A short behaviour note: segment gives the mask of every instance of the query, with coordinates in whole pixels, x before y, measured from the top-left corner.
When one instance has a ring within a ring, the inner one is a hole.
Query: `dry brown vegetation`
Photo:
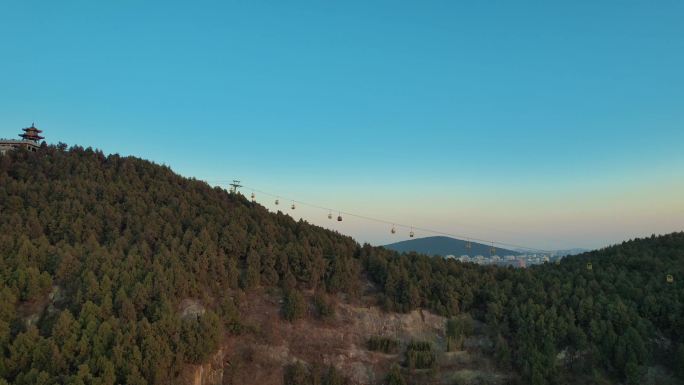
[[[316,319],[312,304],[306,316],[293,322],[285,321],[281,315],[281,295],[275,291],[257,290],[240,299],[240,309],[246,329],[245,333],[227,338],[223,350],[223,384],[247,384],[274,385],[283,383],[283,366],[291,363],[300,362],[310,365],[333,365],[355,384],[381,384],[392,364],[402,364],[404,347],[412,340],[429,341],[434,344],[438,359],[436,368],[432,370],[405,371],[410,382],[425,384],[466,384],[487,379],[487,383],[499,383],[505,376],[495,373],[493,364],[476,349],[445,353],[445,318],[424,310],[417,310],[404,314],[385,312],[373,303],[372,296],[350,303],[338,299],[334,300],[335,316],[326,320]],[[369,351],[365,344],[371,336],[384,336],[398,339],[402,346],[397,354],[387,354]],[[306,297],[310,304],[313,293],[308,291]]]

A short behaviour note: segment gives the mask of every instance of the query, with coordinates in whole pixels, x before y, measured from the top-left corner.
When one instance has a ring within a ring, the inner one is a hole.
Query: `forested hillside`
[[[0,276],[3,284],[0,293],[0,346],[2,353],[0,376],[15,384],[132,384],[172,384],[184,362],[202,363],[217,347],[224,330],[240,329],[231,293],[239,289],[248,290],[259,285],[322,288],[330,292],[354,292],[359,274],[358,245],[351,239],[281,215],[269,214],[265,209],[207,184],[177,176],[168,168],[137,159],[106,155],[90,150],[50,146],[35,154],[16,152],[0,157]],[[182,298],[199,298],[210,307],[202,317],[182,318],[176,311]],[[27,328],[24,318],[52,292],[59,298],[58,305]]]
[[[0,384],[178,384],[184,364],[205,362],[218,347],[225,335],[251,332],[242,324],[237,302],[240,293],[266,287],[283,294],[283,319],[295,319],[303,314],[302,290],[318,292],[314,305],[323,312],[328,294],[348,300],[359,297],[369,278],[378,290],[378,301],[388,312],[407,312],[421,307],[451,318],[465,312],[485,323],[494,345],[490,351],[502,368],[512,371],[511,382],[543,384],[610,382],[640,383],[656,363],[684,378],[684,233],[678,233],[634,241],[564,260],[560,265],[546,265],[524,270],[479,266],[359,245],[353,239],[267,210],[227,191],[175,175],[170,169],[143,160],[61,145],[43,147],[39,153],[16,151],[0,157],[0,376]],[[199,299],[207,311],[189,316],[180,311],[182,299]],[[403,374],[410,380],[410,368],[404,367],[387,377],[401,384]],[[341,376],[332,372],[321,377],[322,384],[342,383]],[[673,274],[675,283],[666,283],[666,274]]]
[[[684,276],[684,233],[673,234],[631,241],[601,250],[563,259],[560,265],[550,264],[524,269],[481,267],[412,254],[398,257],[392,252],[363,247],[364,265],[374,281],[384,287],[388,308],[404,312],[422,305],[442,314],[452,315],[467,311],[487,323],[496,342],[493,352],[500,364],[519,372],[527,384],[594,383],[604,376],[631,384],[642,384],[648,367],[657,363],[668,366],[684,378],[684,286],[681,281]],[[667,283],[667,274],[673,275],[674,283]]]

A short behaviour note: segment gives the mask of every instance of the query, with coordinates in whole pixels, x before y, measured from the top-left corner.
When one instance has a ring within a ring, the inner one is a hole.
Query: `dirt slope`
[[[252,293],[241,299],[240,311],[249,331],[238,336],[229,337],[214,360],[214,365],[196,366],[190,383],[200,385],[213,385],[217,383],[235,385],[281,385],[283,380],[283,366],[299,361],[308,364],[333,365],[355,384],[380,384],[393,364],[400,364],[404,358],[403,353],[389,354],[368,351],[365,346],[369,336],[386,336],[400,340],[403,348],[410,340],[423,340],[432,342],[437,349],[438,367],[433,371],[418,371],[407,374],[411,383],[434,384],[500,383],[505,377],[496,373],[491,362],[474,348],[465,351],[445,353],[444,328],[446,319],[426,311],[417,310],[407,314],[387,313],[373,305],[364,305],[363,301],[353,304],[337,301],[335,317],[331,320],[323,321],[315,319],[312,308],[306,317],[291,323],[284,320],[280,315],[281,303],[281,293],[260,291]],[[476,346],[482,337],[475,337],[465,345]],[[373,302],[368,297],[365,302]]]

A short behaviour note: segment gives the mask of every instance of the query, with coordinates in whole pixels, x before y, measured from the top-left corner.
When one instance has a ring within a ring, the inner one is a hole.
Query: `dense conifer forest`
[[[314,291],[316,310],[322,318],[330,314],[329,297],[352,299],[361,295],[366,280],[372,281],[379,293],[379,303],[389,312],[406,312],[420,307],[448,317],[448,335],[455,344],[468,327],[462,321],[465,313],[484,324],[494,344],[491,353],[502,368],[517,374],[510,381],[525,384],[589,383],[608,380],[614,383],[639,384],[649,368],[659,364],[684,379],[684,233],[634,240],[551,264],[525,269],[486,267],[414,254],[403,254],[356,243],[353,239],[266,209],[243,198],[199,181],[178,176],[167,167],[130,157],[107,156],[96,150],[60,145],[43,147],[38,153],[14,151],[0,158],[0,384],[175,384],[184,365],[205,362],[219,347],[224,335],[245,332],[238,309],[238,293],[264,286],[283,293],[283,323],[303,316],[303,291]],[[287,367],[285,383],[346,384],[346,380],[330,366],[307,368],[298,365]],[[405,383],[401,373],[408,366],[430,366],[434,360],[432,345],[417,342],[387,377],[388,383]],[[181,300],[195,298],[207,307],[204,313],[189,316],[178,311]],[[369,341],[374,348],[395,350],[394,341]],[[667,283],[666,274],[673,274],[674,283]]]

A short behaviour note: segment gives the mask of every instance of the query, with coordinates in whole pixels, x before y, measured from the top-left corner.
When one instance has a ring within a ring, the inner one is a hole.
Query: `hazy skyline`
[[[638,236],[684,230],[684,31],[682,2],[597,2],[548,3],[364,2],[118,2],[114,3],[21,1],[0,4],[0,117],[0,137],[13,137],[34,120],[51,143],[78,144],[165,163],[183,175],[211,181],[239,179],[249,186],[324,206],[446,232],[541,248],[598,247]],[[322,212],[299,209],[295,213],[374,245],[408,239],[406,230],[392,237],[387,226],[346,218],[342,224],[330,223]],[[272,198],[258,200],[272,207]]]

